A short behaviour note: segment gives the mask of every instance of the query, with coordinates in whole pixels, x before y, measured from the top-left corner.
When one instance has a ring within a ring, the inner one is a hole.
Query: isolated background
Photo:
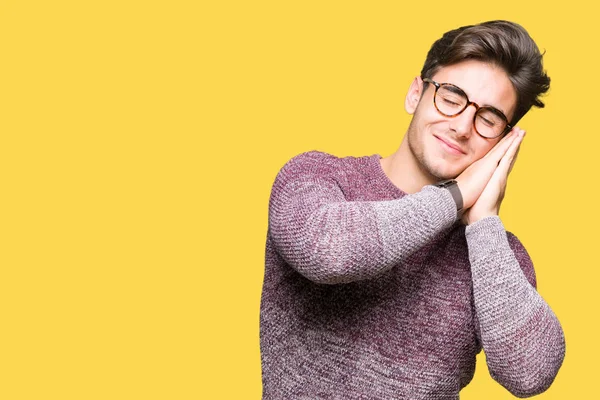
[[[402,107],[408,85],[419,72],[430,44],[448,29],[492,19],[511,19],[525,26],[545,53],[545,65],[553,82],[545,110],[533,110],[520,124],[528,133],[511,177],[501,216],[507,228],[518,235],[535,262],[540,292],[561,319],[567,338],[567,357],[553,387],[539,399],[589,399],[596,391],[597,370],[598,262],[597,162],[598,158],[598,20],[586,1],[559,3],[512,1],[492,2],[307,1],[299,2],[269,1],[57,1],[52,2],[8,1],[0,2],[0,194],[0,399],[260,399],[261,389],[259,338],[259,312],[270,187],[278,170],[291,156],[313,149],[341,156],[388,155],[397,149],[410,119]],[[481,354],[474,382],[461,393],[461,399],[507,399],[512,397],[490,378]]]

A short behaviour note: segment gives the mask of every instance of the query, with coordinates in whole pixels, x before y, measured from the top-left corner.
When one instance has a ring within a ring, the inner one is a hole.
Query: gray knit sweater
[[[322,152],[308,152],[295,157],[281,169],[274,183],[269,204],[269,225],[266,247],[266,263],[260,316],[263,400],[326,399],[457,399],[460,391],[473,377],[477,355],[483,347],[491,376],[517,397],[525,397],[540,393],[549,387],[562,363],[565,350],[563,331],[553,312],[536,291],[535,273],[527,252],[515,236],[506,232],[499,217],[488,217],[468,226],[456,221],[456,207],[448,191],[430,185],[411,195],[404,193],[389,180],[380,166],[379,155],[339,158]]]

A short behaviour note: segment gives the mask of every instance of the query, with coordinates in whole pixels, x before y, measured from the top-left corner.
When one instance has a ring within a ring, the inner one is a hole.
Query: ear
[[[418,76],[412,81],[405,99],[405,109],[407,113],[412,115],[415,112],[422,94],[423,88],[423,83],[422,78]]]

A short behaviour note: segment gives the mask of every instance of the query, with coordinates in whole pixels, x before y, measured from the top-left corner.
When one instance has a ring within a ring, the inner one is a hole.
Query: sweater
[[[548,305],[537,292],[535,272],[530,257],[516,236],[506,231],[499,217],[487,217],[467,226],[458,221],[455,202],[448,190],[426,185],[419,193],[406,194],[391,182],[381,167],[379,155],[340,158],[323,152],[312,151],[298,155],[286,163],[276,176],[269,202],[269,219],[265,257],[265,270],[260,315],[260,337],[263,387],[263,400],[326,399],[363,400],[418,399],[458,399],[460,390],[471,381],[475,370],[476,356],[483,348],[491,376],[517,397],[528,397],[545,391],[553,381],[563,361],[566,346],[561,325]]]

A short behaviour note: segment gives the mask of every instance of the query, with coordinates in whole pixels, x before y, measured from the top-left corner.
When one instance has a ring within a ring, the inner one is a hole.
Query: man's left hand
[[[466,210],[462,217],[462,222],[468,225],[488,216],[497,216],[505,193],[508,176],[512,169],[516,160],[520,146],[526,132],[515,126],[518,135],[504,155],[483,191],[472,207]]]

